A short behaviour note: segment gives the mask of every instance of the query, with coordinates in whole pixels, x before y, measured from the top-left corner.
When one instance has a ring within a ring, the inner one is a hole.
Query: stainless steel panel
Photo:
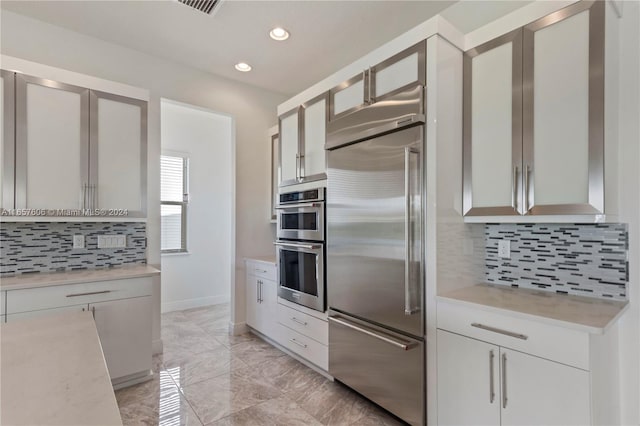
[[[27,201],[27,166],[27,146],[28,142],[27,125],[27,88],[29,84],[33,84],[56,89],[80,94],[81,98],[80,112],[81,116],[81,157],[83,162],[78,172],[80,182],[88,184],[89,180],[89,90],[84,88],[54,81],[16,73],[16,126],[15,131],[16,137],[15,168],[15,208],[28,208]],[[87,208],[82,202],[82,196],[78,208]]]
[[[329,373],[337,379],[410,424],[421,425],[425,422],[424,344],[422,340],[414,339],[388,331],[346,315],[330,311],[329,322]]]
[[[543,215],[588,214],[604,214],[604,69],[605,1],[584,0],[576,3],[544,17],[524,27],[523,38],[523,48],[526,53],[523,57],[523,162],[525,171],[529,167],[528,185],[523,189],[526,209],[523,214]],[[589,9],[589,128],[588,133],[589,155],[588,177],[589,187],[588,204],[535,205],[535,195],[534,138],[534,97],[533,93],[534,77],[534,33],[537,31],[571,17]]]
[[[423,292],[424,274],[423,269],[422,214],[422,156],[423,126],[416,126],[336,149],[328,152],[327,227],[327,285],[329,307],[414,336],[424,336]],[[410,312],[405,311],[405,285],[409,286]],[[405,168],[409,169],[409,194],[405,194]],[[409,156],[409,164],[405,164],[405,147],[418,154]],[[409,254],[406,249],[405,225],[408,226]],[[410,222],[404,221],[408,197]],[[408,284],[405,275],[409,271]]]
[[[3,81],[3,123],[2,146],[3,153],[2,176],[2,194],[1,207],[7,209],[11,209],[15,207],[15,153],[16,146],[15,133],[15,73],[4,70],[0,70]]]
[[[394,94],[365,107],[327,123],[327,134],[326,149],[334,149],[343,145],[372,137],[387,132],[392,132],[408,125],[425,122],[424,111],[424,86],[418,84],[410,88]]]
[[[141,125],[140,134],[140,189],[141,199],[139,211],[128,211],[128,217],[146,217],[147,209],[147,137],[148,127],[147,102],[145,101],[98,91],[91,90],[90,97],[90,136],[89,151],[90,155],[89,174],[90,180],[97,190],[98,186],[98,145],[100,142],[98,139],[98,99],[107,99],[112,101],[134,105],[140,107],[140,121]],[[95,206],[92,208],[108,208],[112,206],[97,206],[97,191],[95,194]],[[182,215],[186,218],[186,213]]]
[[[521,215],[523,194],[521,177],[522,163],[522,63],[523,52],[522,41],[522,29],[517,29],[465,52],[463,60],[463,215],[468,216],[505,215]],[[508,43],[512,43],[512,168],[514,172],[512,178],[512,205],[485,207],[473,207],[472,156],[473,137],[472,132],[472,62],[474,57]]]

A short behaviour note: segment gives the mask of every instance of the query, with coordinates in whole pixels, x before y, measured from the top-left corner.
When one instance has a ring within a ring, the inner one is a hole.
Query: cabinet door
[[[81,305],[76,305],[46,309],[44,309],[33,311],[10,314],[6,315],[6,321],[10,322],[45,316],[59,314],[67,312],[72,312],[83,311],[87,310],[87,304],[79,304]]]
[[[368,87],[368,74],[366,70],[352,78],[333,88],[329,92],[329,121],[333,120],[357,110],[365,106],[369,100]]]
[[[96,207],[103,209],[128,209],[128,216],[144,217],[146,210],[146,171],[147,133],[147,103],[139,100],[95,91],[91,91],[91,133],[90,137],[91,159],[90,169],[93,199]]]
[[[0,136],[2,140],[0,147],[0,207],[8,209],[14,208],[14,187],[15,147],[15,103],[14,99],[15,87],[15,74],[5,70],[0,70]]]
[[[89,93],[87,89],[38,78],[16,74],[16,208],[53,209],[76,209],[85,207],[85,186],[88,182]]]
[[[589,372],[579,369],[519,352],[501,348],[501,369],[502,391],[501,399],[502,409],[502,426],[521,425],[590,425],[590,389]]]
[[[325,153],[326,131],[326,112],[327,106],[325,93],[319,97],[312,100],[306,103],[302,106],[303,120],[303,137],[302,141],[303,151],[303,157],[301,173],[303,181],[310,181],[326,179],[326,157]]]
[[[369,79],[371,87],[368,91],[371,93],[369,101],[374,102],[382,100],[386,97],[397,93],[417,84],[425,85],[426,81],[426,42],[423,41],[397,54],[377,65],[371,68]]]
[[[524,107],[523,122],[525,182],[525,210],[532,214],[598,214],[604,211],[604,30],[604,2],[580,2],[545,17],[525,27],[523,38],[524,47],[523,70],[523,103]]]
[[[255,329],[258,329],[258,306],[260,302],[259,299],[259,278],[248,274],[246,281],[246,321],[247,325]]]
[[[275,281],[268,280],[263,278],[259,278],[259,299],[260,301],[258,305],[258,330],[270,337],[273,337],[276,328],[277,320],[277,285]]]
[[[299,119],[300,121],[299,107],[279,117],[279,122],[280,150],[279,149],[280,161],[280,186],[283,186],[298,183],[300,158],[299,155]]]
[[[437,330],[437,363],[438,425],[500,425],[499,361],[499,347],[473,339],[450,333],[442,330]]]
[[[522,154],[522,30],[518,29],[466,52],[463,59],[464,77],[463,83],[464,87],[464,124],[463,137],[464,195],[463,202],[464,214],[468,216],[487,215],[518,215],[521,196]]]
[[[152,323],[152,304],[151,295],[142,297],[95,303],[90,304],[89,308],[93,311],[98,333],[110,376],[112,380],[151,369],[152,345],[151,331]]]

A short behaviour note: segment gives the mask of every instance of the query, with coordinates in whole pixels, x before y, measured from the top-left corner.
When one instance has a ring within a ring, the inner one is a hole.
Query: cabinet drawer
[[[501,314],[439,301],[437,311],[437,327],[441,329],[519,351],[580,368],[589,371],[589,338],[588,333],[571,330],[530,320],[517,318]]]
[[[278,322],[283,325],[298,332],[303,335],[312,339],[324,345],[328,345],[328,323],[320,319],[311,316],[281,304],[278,304],[277,312],[278,316]]]
[[[328,347],[281,324],[278,324],[278,334],[280,343],[285,347],[324,370],[328,370]]]
[[[271,263],[263,262],[248,261],[246,265],[247,273],[254,276],[268,279],[272,281],[277,281],[276,265]]]
[[[149,277],[128,279],[67,285],[63,285],[7,291],[7,313],[11,314],[36,310],[47,309],[112,300],[152,295],[152,281]]]

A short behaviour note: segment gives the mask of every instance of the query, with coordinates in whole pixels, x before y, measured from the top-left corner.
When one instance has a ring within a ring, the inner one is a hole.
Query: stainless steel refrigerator
[[[354,116],[343,123],[334,123],[329,129],[327,143],[327,284],[329,315],[329,371],[331,375],[410,424],[425,424],[425,349],[423,212],[424,176],[423,166],[424,102],[422,86],[401,94],[403,102],[393,99],[377,104],[375,109]]]

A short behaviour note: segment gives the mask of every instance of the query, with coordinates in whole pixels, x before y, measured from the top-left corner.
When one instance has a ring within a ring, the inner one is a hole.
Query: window
[[[182,252],[187,252],[186,238],[187,216],[187,206],[189,198],[188,189],[188,158],[183,155],[172,155],[161,155],[161,249],[162,253]]]

